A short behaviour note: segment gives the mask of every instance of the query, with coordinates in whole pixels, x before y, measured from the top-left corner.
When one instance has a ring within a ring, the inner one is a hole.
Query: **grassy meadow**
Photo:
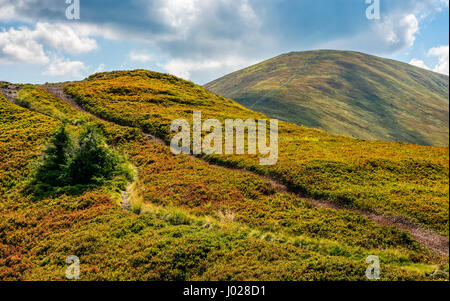
[[[368,141],[329,134],[321,130],[307,128],[284,122],[279,123],[279,159],[277,164],[272,166],[260,166],[257,156],[225,155],[212,155],[205,158],[213,162],[227,166],[243,168],[260,174],[276,177],[292,189],[308,197],[329,200],[349,207],[380,213],[405,217],[428,228],[447,236],[449,232],[449,200],[448,196],[449,154],[448,148],[423,146],[411,144],[376,141]],[[233,101],[213,94],[201,87],[173,76],[142,70],[92,75],[87,80],[66,85],[65,91],[87,110],[105,119],[121,125],[137,128],[163,139],[168,143],[173,135],[169,129],[172,121],[179,118],[191,120],[193,111],[201,111],[203,119],[214,118],[221,120],[229,118],[254,119],[267,118],[266,116],[247,109]]]
[[[0,229],[0,280],[64,280],[65,256],[78,255],[81,261],[81,280],[365,280],[365,258],[369,255],[378,255],[382,263],[382,280],[427,280],[437,267],[448,271],[448,258],[431,253],[405,233],[392,227],[378,226],[357,213],[312,207],[303,199],[294,195],[276,192],[267,180],[251,173],[214,166],[185,155],[174,156],[166,145],[150,141],[140,129],[168,139],[167,127],[171,117],[188,115],[190,110],[199,108],[209,116],[220,116],[219,103],[229,111],[227,117],[241,116],[248,119],[256,114],[227,99],[217,98],[202,88],[170,76],[144,71],[92,76],[88,81],[68,85],[65,90],[75,97],[83,107],[110,122],[82,113],[37,86],[27,85],[19,94],[19,107],[0,96],[0,190],[2,195]],[[109,183],[72,194],[66,193],[39,199],[29,193],[28,188],[36,166],[52,134],[65,121],[75,133],[88,123],[101,129],[109,146],[124,155],[137,171],[137,178],[126,187]],[[283,123],[282,134],[293,139],[288,130],[304,133],[300,138],[321,136],[345,139]],[[237,166],[243,164],[256,171],[255,160],[236,157],[216,158]],[[442,149],[433,149],[436,153],[427,159],[438,165],[447,160]],[[131,211],[124,210],[119,204],[125,188],[132,203]],[[284,164],[284,159],[272,170],[258,170],[258,172],[274,172]],[[403,155],[397,150],[397,161]],[[437,175],[446,171],[438,170]],[[302,141],[317,142],[312,139]]]

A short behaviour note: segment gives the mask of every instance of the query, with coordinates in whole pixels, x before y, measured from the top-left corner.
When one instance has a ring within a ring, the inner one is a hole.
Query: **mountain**
[[[351,136],[363,139],[405,142],[424,145],[448,146],[449,134],[449,77],[396,61],[356,52],[321,50],[320,51],[294,52],[279,56],[230,74],[205,85],[210,91],[233,99],[250,109],[262,112],[272,117],[310,127],[322,129],[330,133]]]
[[[449,226],[448,205],[449,148],[380,141],[368,141],[335,135],[285,122],[279,121],[279,157],[275,166],[262,166],[256,155],[175,155],[168,144],[175,133],[170,130],[173,121],[182,118],[192,124],[193,112],[200,111],[203,119],[216,119],[223,124],[224,119],[267,119],[266,115],[252,111],[230,99],[215,95],[204,88],[171,75],[142,70],[97,73],[82,81],[41,85],[0,83],[0,276],[0,280],[66,280],[67,255],[79,256],[81,266],[81,280],[192,280],[294,280],[366,280],[367,257],[377,255],[383,264],[382,280],[429,280],[436,276],[436,269],[448,271],[448,238]],[[96,170],[111,163],[127,166],[133,177],[125,177],[122,170],[114,170],[109,176],[97,177],[88,183],[64,180],[65,172],[83,153],[92,159],[92,143],[106,155],[112,151],[121,155],[91,166]],[[44,173],[61,183],[54,187],[36,176]],[[55,165],[52,158],[60,158],[66,163]],[[68,135],[62,135],[61,128],[66,128]]]

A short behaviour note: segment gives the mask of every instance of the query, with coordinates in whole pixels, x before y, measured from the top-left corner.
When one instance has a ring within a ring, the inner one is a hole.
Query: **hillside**
[[[260,166],[258,158],[253,156],[231,155],[217,155],[209,156],[209,160],[229,166],[239,167],[266,175],[273,175],[292,188],[308,196],[347,204],[352,207],[369,208],[386,213],[410,217],[437,230],[448,234],[448,148],[428,147],[408,144],[367,141],[332,135],[319,130],[305,128],[280,121],[279,128],[279,160],[275,166]],[[123,125],[137,127],[168,142],[174,134],[170,133],[170,125],[173,120],[180,118],[191,120],[193,110],[201,111],[204,119],[215,118],[222,121],[228,118],[254,119],[267,118],[263,115],[246,109],[232,100],[214,95],[207,90],[192,83],[180,80],[172,76],[140,70],[133,72],[123,72],[95,75],[84,81],[66,85],[65,92],[73,97],[82,107],[98,116]]]
[[[354,52],[321,50],[323,51],[294,52],[282,55],[223,77],[204,86],[213,92],[235,100],[244,106],[272,117],[309,127],[322,129],[330,133],[370,140],[376,140],[406,142],[423,145],[448,146],[449,136],[449,77],[396,61]]]
[[[171,122],[179,118],[191,119],[193,110],[199,110],[205,118],[267,118],[262,114],[251,111],[231,100],[213,94],[201,87],[173,76],[144,70],[95,74],[83,81],[53,85],[31,85],[19,86],[3,83],[0,97],[0,191],[2,198],[0,205],[0,280],[64,280],[65,257],[74,254],[82,258],[82,280],[365,280],[366,259],[370,254],[379,256],[383,264],[382,280],[429,280],[436,269],[448,270],[448,148],[354,139],[280,121],[280,158],[275,166],[260,166],[257,157],[241,155],[219,155],[203,156],[173,155],[167,145],[173,135],[169,129]],[[64,121],[75,132],[86,123],[101,128],[108,145],[126,156],[137,172],[137,178],[126,187],[100,185],[77,194],[52,195],[37,201],[28,188],[34,167],[53,132]]]

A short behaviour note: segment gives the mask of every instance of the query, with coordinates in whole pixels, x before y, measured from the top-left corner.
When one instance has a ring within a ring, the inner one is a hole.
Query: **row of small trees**
[[[61,187],[87,185],[98,185],[117,176],[123,175],[128,178],[132,178],[131,172],[126,166],[126,159],[118,153],[107,146],[106,141],[99,129],[94,126],[90,125],[85,126],[79,137],[75,137],[67,128],[64,123],[51,137],[50,143],[44,151],[44,155],[43,160],[37,169],[33,183],[36,188],[42,193],[54,191],[56,187]]]

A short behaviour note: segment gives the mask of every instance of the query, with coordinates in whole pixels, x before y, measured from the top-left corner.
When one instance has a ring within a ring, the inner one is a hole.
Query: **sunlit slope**
[[[382,280],[413,280],[430,279],[430,274],[438,267],[433,257],[403,233],[391,228],[377,226],[358,214],[313,208],[301,200],[271,191],[266,182],[249,173],[241,173],[209,165],[202,161],[171,154],[167,146],[151,142],[135,129],[117,125],[80,113],[61,100],[50,95],[42,89],[29,86],[19,93],[21,108],[0,97],[0,164],[2,200],[0,204],[0,279],[45,280],[64,279],[66,254],[75,254],[82,259],[81,280],[365,280],[365,258],[369,255],[378,255],[383,263]],[[115,194],[106,187],[99,187],[78,196],[64,195],[36,201],[26,190],[26,184],[32,174],[32,168],[51,133],[63,120],[75,128],[86,122],[95,124],[102,129],[110,145],[128,155],[130,160],[138,169],[137,193],[144,203],[132,213],[118,206],[110,196]]]
[[[449,157],[448,148],[429,147],[402,143],[395,143],[376,141],[366,141],[328,134],[322,131],[307,128],[280,121],[280,158],[275,166],[260,166],[258,157],[252,156],[212,156],[207,159],[224,164],[244,168],[277,177],[289,186],[305,195],[320,199],[327,199],[352,207],[407,217],[441,233],[448,235],[449,214],[448,183]],[[193,110],[201,111],[204,118],[216,118],[220,120],[227,118],[265,118],[262,114],[252,112],[231,100],[216,96],[205,89],[172,76],[142,70],[97,74],[84,81],[68,84],[64,90],[74,97],[81,106],[95,114],[119,124],[141,128],[147,132],[169,141],[171,136],[169,128],[172,121],[181,117],[191,120]]]
[[[330,133],[339,134],[365,139],[406,142],[424,145],[448,146],[449,134],[449,77],[396,61],[354,52],[325,51],[294,52],[282,55],[261,63],[233,73],[209,83],[205,87],[216,93],[233,99],[251,109],[268,114],[269,116],[301,125],[322,129]]]

